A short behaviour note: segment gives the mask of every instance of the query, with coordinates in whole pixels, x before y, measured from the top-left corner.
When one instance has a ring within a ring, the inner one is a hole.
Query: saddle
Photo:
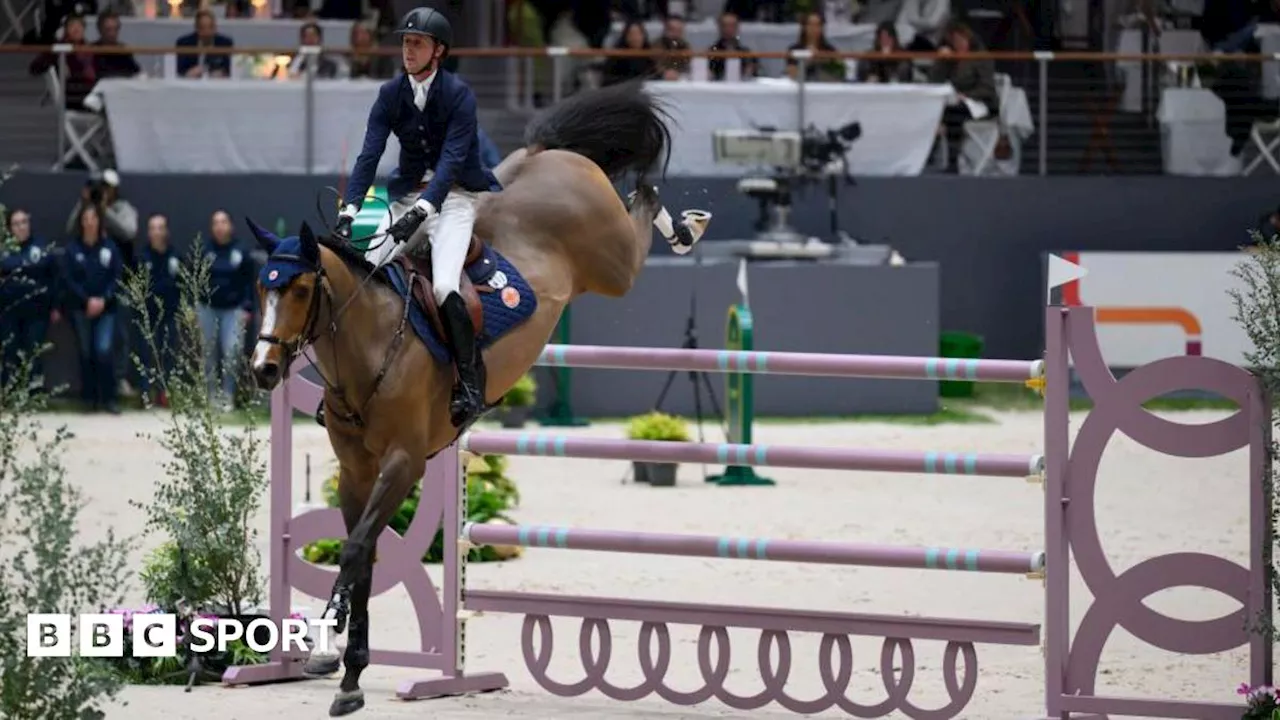
[[[431,261],[429,243],[424,243],[419,251],[402,253],[394,261],[404,270],[412,299],[425,313],[435,331],[443,342],[450,344],[449,336],[440,317],[440,312],[433,293],[433,267]],[[483,334],[484,326],[483,306],[479,293],[492,293],[495,289],[485,284],[477,285],[472,282],[470,271],[475,264],[484,260],[484,243],[473,233],[460,278],[459,289],[478,338]]]

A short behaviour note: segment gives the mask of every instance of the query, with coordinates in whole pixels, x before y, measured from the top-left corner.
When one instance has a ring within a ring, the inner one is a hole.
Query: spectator
[[[950,164],[958,158],[963,138],[963,124],[970,120],[999,114],[999,100],[995,83],[993,62],[988,59],[975,60],[965,58],[970,52],[983,52],[983,46],[968,26],[962,23],[955,23],[949,28],[946,38],[947,44],[939,49],[940,58],[934,65],[929,74],[929,82],[934,83],[950,83],[956,92],[956,98],[944,109],[942,130],[947,134]],[[978,103],[985,108],[985,114],[975,115],[969,101]]]
[[[211,77],[221,77],[225,78],[230,76],[231,54],[202,54],[178,54],[176,61],[176,71],[179,76],[188,78]],[[195,32],[179,37],[175,43],[176,48],[231,48],[235,45],[230,38],[217,32],[215,15],[207,9],[200,9],[195,16]]]
[[[735,52],[750,53],[751,49],[739,41],[739,17],[731,12],[723,12],[718,19],[719,37],[708,49],[714,52]],[[708,62],[709,72],[713,80],[723,80],[725,76],[726,58],[710,58]],[[741,77],[745,79],[756,76],[758,64],[755,58],[741,58]]]
[[[377,49],[373,33],[367,24],[360,21],[352,24],[350,33],[349,78],[390,79],[395,73],[395,67],[391,57],[387,55],[379,55],[372,52]]]
[[[911,61],[906,59],[896,60],[891,59],[877,60],[865,59],[859,63],[857,77],[859,82],[876,83],[912,83],[914,72]],[[891,22],[884,22],[877,27],[874,50],[884,54],[903,52],[895,25]]]
[[[825,33],[825,20],[822,14],[810,11],[803,16],[797,41],[789,47],[787,51],[807,50],[811,52],[837,52],[836,48],[827,39]],[[805,81],[838,82],[844,80],[844,66],[842,61],[837,58],[822,59],[813,58],[806,62]],[[794,58],[787,58],[786,73],[792,80],[797,79],[799,64]]]
[[[690,45],[687,40],[685,33],[686,27],[684,18],[679,15],[668,15],[664,22],[663,34],[659,40],[659,45],[663,50],[682,52],[690,50]],[[689,75],[690,60],[688,57],[672,56],[663,59],[659,67],[660,76],[665,80],[676,80]]]
[[[613,56],[606,59],[603,69],[603,85],[610,85],[625,82],[636,78],[653,79],[657,73],[655,61],[652,57],[631,57]],[[650,50],[651,46],[646,30],[641,22],[633,20],[626,23],[615,45],[615,49]]]
[[[96,206],[106,235],[112,239],[121,253],[126,266],[133,266],[134,246],[138,230],[138,210],[119,194],[120,176],[114,169],[107,169],[99,175],[91,176],[82,189],[80,198],[68,217],[65,229],[67,235],[72,236],[77,232],[83,207],[88,204]]]
[[[256,275],[250,255],[233,236],[233,227],[229,214],[219,209],[211,217],[211,236],[204,247],[206,259],[211,265],[209,272],[210,290],[206,305],[198,305],[197,310],[202,331],[210,395],[217,393],[217,377],[221,377],[225,409],[230,409],[235,398],[236,372],[241,360],[240,353],[241,339],[255,306],[254,284]]]
[[[137,352],[143,366],[139,387],[146,396],[151,397],[151,380],[159,374],[168,377],[175,365],[175,344],[177,340],[177,315],[180,297],[179,282],[181,263],[170,242],[167,218],[159,213],[149,217],[147,229],[147,245],[140,250],[138,268],[148,268],[150,288],[147,311],[153,337],[148,340],[139,324],[137,336]],[[159,405],[167,407],[168,400],[162,388],[156,399]]]
[[[82,17],[75,15],[68,15],[64,23],[62,41],[73,46],[74,50],[65,57],[67,76],[64,81],[66,107],[71,110],[86,111],[84,100],[90,93],[97,80],[94,56],[85,42],[85,23]],[[30,75],[39,76],[50,70],[58,71],[58,55],[49,50],[35,57],[29,67]]]
[[[1280,236],[1280,205],[1275,210],[1262,216],[1259,220],[1255,229],[1262,236],[1262,240],[1266,242],[1275,242],[1277,237]]]
[[[124,54],[94,54],[94,60],[97,78],[126,77],[139,76],[142,72],[132,53]],[[91,45],[95,47],[124,47],[119,40],[121,21],[114,11],[108,10],[98,16],[96,24],[100,38]]]
[[[350,68],[347,64],[345,58],[328,53],[306,54],[298,52],[288,67],[288,75],[293,78],[305,77],[308,67],[313,66],[315,77],[325,79],[344,79],[350,76]],[[317,22],[307,22],[300,27],[300,46],[323,48],[323,30]]]
[[[57,274],[51,249],[45,241],[33,235],[29,212],[16,208],[7,216],[7,233],[17,245],[8,251],[0,250],[0,345],[4,346],[0,359],[0,383],[7,383],[18,364],[20,352],[33,359],[31,369],[33,378],[42,374],[42,358],[36,354],[45,339],[48,326],[57,317],[54,302],[57,283]]]
[[[119,414],[114,363],[115,349],[116,291],[123,269],[121,256],[115,244],[102,229],[97,206],[86,203],[79,216],[79,232],[69,241],[63,263],[62,281],[68,292],[68,304],[79,350],[82,399],[95,411],[104,409],[114,414]]]

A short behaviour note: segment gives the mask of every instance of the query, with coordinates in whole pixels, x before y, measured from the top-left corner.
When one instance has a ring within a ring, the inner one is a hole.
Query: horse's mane
[[[373,279],[391,288],[390,282],[384,273],[376,272],[377,267],[365,258],[363,252],[353,247],[346,240],[328,234],[317,237],[318,244],[331,251],[352,270],[360,273],[363,279],[373,275]],[[388,237],[383,241],[389,241]]]

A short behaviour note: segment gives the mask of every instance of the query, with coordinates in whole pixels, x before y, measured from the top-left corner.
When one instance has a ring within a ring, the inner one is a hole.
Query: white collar
[[[433,71],[425,80],[419,81],[412,75],[406,75],[416,96],[418,91],[420,87],[424,95],[429,92],[433,82],[439,71]]]

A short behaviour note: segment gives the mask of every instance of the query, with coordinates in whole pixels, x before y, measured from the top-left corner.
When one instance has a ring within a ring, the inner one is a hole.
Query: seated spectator
[[[309,67],[314,67],[314,77],[324,79],[345,79],[351,74],[345,58],[331,53],[306,54],[299,52],[294,57],[287,70],[290,78],[304,78]],[[314,22],[307,22],[300,27],[300,46],[323,48],[323,31],[320,25]],[[277,67],[272,76],[281,69]]]
[[[62,41],[71,45],[75,49],[65,57],[67,76],[64,81],[66,107],[71,110],[86,111],[85,98],[89,95],[97,81],[97,75],[94,56],[85,42],[85,23],[82,17],[75,15],[68,15],[64,23]],[[58,55],[49,50],[35,57],[29,67],[30,75],[39,76],[52,69],[57,73],[58,63]]]
[[[116,291],[123,269],[121,256],[114,242],[103,233],[96,205],[89,204],[84,206],[79,219],[79,231],[68,243],[62,265],[62,282],[67,292],[67,302],[76,336],[80,360],[81,398],[95,411],[104,409],[114,414],[119,413],[115,367],[115,323],[117,310]]]
[[[392,56],[375,54],[371,52],[377,48],[373,33],[367,24],[360,21],[352,24],[350,35],[350,54],[348,58],[349,78],[389,79],[396,73]]]
[[[891,59],[878,60],[870,59],[863,59],[858,66],[857,78],[859,82],[876,83],[909,83],[913,81],[914,69],[911,61],[904,59],[897,60]],[[892,53],[903,52],[895,26],[892,22],[884,22],[877,27],[874,51],[887,54]]]
[[[176,71],[179,76],[188,78],[215,77],[230,77],[231,54],[183,54],[176,56]],[[235,45],[230,38],[217,32],[215,15],[207,9],[197,11],[195,18],[195,32],[179,37],[175,43],[175,48],[231,48]]]
[[[606,59],[603,68],[603,85],[610,85],[625,82],[636,78],[651,79],[656,77],[657,67],[653,57],[628,57],[614,56]],[[646,30],[641,22],[632,20],[625,25],[615,45],[616,49],[649,50],[651,46]]]
[[[211,217],[211,235],[204,247],[205,259],[210,263],[209,274],[210,290],[206,304],[198,305],[197,312],[203,337],[210,396],[216,396],[218,389],[217,378],[221,376],[221,387],[224,394],[223,407],[230,410],[234,402],[238,368],[242,366],[241,339],[254,310],[256,273],[247,249],[233,237],[233,226],[229,214],[219,209]]]
[[[164,215],[156,214],[149,217],[147,229],[147,245],[139,250],[138,269],[148,268],[150,290],[148,297],[147,317],[154,337],[148,339],[143,332],[140,312],[136,336],[137,354],[143,366],[139,387],[145,396],[153,398],[159,405],[167,407],[168,401],[162,387],[157,395],[152,395],[152,378],[168,377],[175,366],[175,344],[177,340],[177,315],[180,298],[179,278],[182,264],[175,250],[171,247],[167,219]]]
[[[806,50],[813,52],[836,52],[837,50],[828,40],[825,35],[825,18],[821,13],[811,12],[805,14],[800,25],[799,35],[796,42],[789,47],[787,51]],[[812,58],[805,63],[805,81],[839,82],[844,79],[844,62],[837,58],[822,59]],[[799,64],[795,58],[787,58],[786,75],[793,79],[797,79]]]
[[[939,49],[940,58],[930,70],[929,79],[931,83],[950,83],[955,90],[956,96],[944,110],[942,130],[947,133],[950,163],[958,158],[963,137],[963,123],[978,118],[967,101],[973,101],[985,106],[986,114],[981,117],[998,116],[1000,109],[994,74],[994,62],[988,59],[965,59],[969,53],[984,51],[981,42],[965,23],[955,23],[950,27],[946,37],[947,44]]]
[[[659,45],[662,49],[670,51],[687,51],[691,49],[685,34],[685,19],[679,15],[670,15],[665,18],[663,33],[659,40]],[[676,80],[689,75],[690,57],[672,56],[662,59],[659,66],[660,77],[665,80]]]
[[[94,54],[95,67],[98,78],[127,77],[139,76],[142,72],[132,53],[124,54]],[[124,47],[119,40],[121,21],[114,11],[108,10],[99,15],[96,22],[99,39],[91,45],[95,47]]]
[[[739,52],[748,53],[752,50],[739,40],[739,16],[731,12],[723,12],[718,19],[718,26],[719,34],[717,40],[707,49],[713,52]],[[708,59],[708,69],[712,80],[724,80],[725,76],[726,58],[713,58]],[[745,79],[755,77],[758,71],[758,61],[754,58],[740,58],[741,78]]]
[[[57,317],[54,301],[57,290],[57,271],[50,245],[32,234],[30,214],[22,209],[15,209],[7,215],[7,233],[16,245],[0,250],[0,346],[4,347],[0,360],[0,383],[7,383],[18,366],[20,353],[32,359],[31,376],[33,380],[42,374],[42,356],[36,354],[45,340],[48,327]]]

